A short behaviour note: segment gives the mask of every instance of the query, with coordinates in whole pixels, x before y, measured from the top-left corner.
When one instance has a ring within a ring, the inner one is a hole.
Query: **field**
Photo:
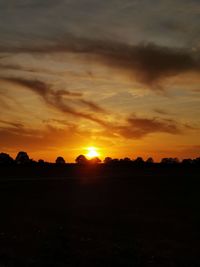
[[[136,172],[124,171],[115,175],[110,172],[86,172],[81,175],[75,174],[63,177],[54,178],[28,179],[18,177],[14,179],[1,178],[0,189],[0,267],[21,266],[132,266],[172,266],[191,267],[200,266],[200,190],[199,175],[188,171],[183,174],[173,171],[156,174],[152,173]]]

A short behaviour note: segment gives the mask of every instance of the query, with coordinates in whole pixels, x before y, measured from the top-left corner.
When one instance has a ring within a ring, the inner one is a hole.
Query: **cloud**
[[[10,64],[0,63],[0,70],[6,70],[7,72],[7,70],[11,71],[9,70],[16,71],[20,71],[32,73],[40,73],[54,75],[58,74],[58,72],[49,70],[49,69],[42,68],[38,66],[37,68],[32,67],[22,66],[18,64]]]
[[[4,94],[5,93],[0,92],[0,107],[2,108],[9,109],[10,107],[10,106],[4,98],[3,100]]]
[[[42,128],[34,129],[28,128],[21,123],[13,121],[1,120],[0,131],[0,146],[2,150],[7,151],[26,150],[29,152],[52,151],[64,147],[73,148],[74,146],[81,147],[83,143],[87,143],[92,137],[92,132],[80,130],[77,124],[68,122],[64,120],[54,119],[42,123],[44,126],[43,130]],[[133,116],[128,118],[125,124],[111,123],[105,123],[102,133],[99,137],[108,137],[111,141],[120,136],[126,139],[141,139],[150,134],[162,132],[172,134],[181,134],[183,126],[172,120],[164,120],[157,118],[152,118],[150,119]]]
[[[81,145],[81,142],[85,142],[86,136],[88,139],[89,133],[81,132],[76,125],[72,125],[61,128],[55,127],[51,125],[45,125],[44,129],[34,129],[23,127],[11,127],[14,122],[10,122],[8,126],[4,125],[5,126],[0,126],[0,146],[2,150],[9,151],[14,151],[23,149],[25,150],[38,152],[41,151],[46,151],[56,149],[67,146],[70,147]]]
[[[82,99],[79,101],[93,110],[97,112],[104,113],[105,113],[105,110],[103,108],[91,101],[86,100]]]
[[[133,46],[122,44],[100,43],[99,46],[93,46],[90,49],[91,53],[96,53],[98,60],[111,67],[118,68],[121,70],[126,72],[135,79],[154,88],[158,88],[154,86],[164,79],[170,77],[189,72],[200,72],[200,65],[199,54],[191,51],[187,50],[172,48],[162,47],[152,44]]]
[[[76,93],[65,90],[55,90],[48,84],[42,81],[20,78],[9,77],[11,78],[2,78],[2,80],[15,84],[22,86],[32,91],[40,96],[45,102],[47,104],[63,113],[72,115],[76,117],[83,118],[97,123],[103,126],[106,126],[106,122],[102,118],[98,117],[96,113],[107,113],[104,109],[98,106],[97,104],[87,100],[83,99],[81,93]],[[90,113],[80,110],[80,103],[89,108]],[[77,107],[71,107],[75,103]]]
[[[171,115],[173,114],[169,112],[160,108],[154,108],[153,110],[154,112],[159,114],[162,115]]]
[[[153,86],[154,85],[163,79],[188,72],[200,72],[200,55],[199,51],[195,51],[170,47],[164,47],[153,44],[147,44],[131,45],[124,43],[114,42],[106,40],[91,40],[84,38],[80,38],[76,37],[71,34],[67,34],[65,39],[51,45],[37,45],[6,48],[0,48],[2,50],[8,49],[8,52],[14,52],[43,53],[66,52],[78,54],[86,59],[89,58],[95,61],[113,68],[118,69],[127,73],[134,78],[145,84]]]
[[[21,129],[25,126],[21,123],[19,122],[14,122],[0,119],[0,124],[1,124],[12,127],[19,129]]]
[[[157,133],[167,133],[176,135],[178,134],[182,134],[184,130],[191,130],[194,128],[189,125],[183,125],[171,119],[155,117],[151,118],[140,117],[133,115],[127,118],[124,123],[122,122],[111,122],[106,119],[106,114],[103,109],[91,101],[85,100],[82,98],[82,94],[72,92],[64,90],[54,90],[51,86],[44,82],[36,80],[31,80],[19,78],[6,78],[5,80],[9,82],[23,86],[41,96],[45,103],[65,114],[69,114],[79,118],[83,118],[96,123],[104,128],[104,133],[107,133],[109,137],[111,133],[113,137],[117,136],[121,136],[125,138],[132,138],[139,139],[144,137],[150,134]],[[83,104],[90,109],[90,113],[80,110],[80,104]],[[76,106],[71,107],[71,102],[76,101],[77,99]],[[162,110],[155,110],[159,113],[163,115],[164,114]],[[18,127],[19,133],[22,127]],[[14,125],[11,126],[19,126],[18,124]]]
[[[132,116],[128,118],[127,119],[127,125],[123,126],[119,126],[116,131],[122,136],[126,138],[134,138],[139,139],[153,133],[167,133],[175,135],[184,133],[183,132],[184,126],[179,124],[175,121],[171,119],[152,118],[148,118]]]

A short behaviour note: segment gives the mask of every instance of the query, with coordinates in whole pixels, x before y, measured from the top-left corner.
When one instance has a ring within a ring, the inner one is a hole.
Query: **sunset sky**
[[[0,152],[5,152],[15,157],[17,151],[26,151],[35,161],[41,158],[53,162],[57,156],[63,156],[67,162],[73,162],[77,155],[86,153],[86,148],[92,146],[97,147],[102,159],[106,156],[122,158],[127,156],[131,158],[141,156],[145,159],[150,156],[157,160],[168,156],[183,158],[200,156],[200,0],[48,0],[0,0]]]

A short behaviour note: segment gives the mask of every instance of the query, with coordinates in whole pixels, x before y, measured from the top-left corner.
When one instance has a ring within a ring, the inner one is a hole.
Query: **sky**
[[[140,155],[145,159],[151,156],[157,161],[164,157],[193,158],[200,156],[200,6],[199,0],[87,0],[0,0],[0,152],[5,152],[14,157],[18,151],[26,151],[33,160],[42,159],[53,162],[57,156],[63,156],[67,162],[72,162],[80,154],[84,154],[89,146],[97,147],[102,160],[106,155],[115,158],[129,157],[133,159]]]

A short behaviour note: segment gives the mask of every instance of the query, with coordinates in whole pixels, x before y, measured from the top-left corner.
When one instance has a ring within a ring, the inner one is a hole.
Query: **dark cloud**
[[[95,46],[91,48],[90,52],[96,54],[98,59],[104,63],[112,67],[117,68],[123,71],[127,71],[129,75],[133,74],[133,78],[138,79],[139,81],[151,86],[156,84],[166,78],[174,76],[188,72],[200,72],[200,65],[199,54],[197,53],[181,49],[162,47],[151,44],[134,46],[130,46],[121,44],[104,44],[100,44],[95,49]]]
[[[117,132],[118,130],[118,133],[126,138],[134,138],[139,139],[144,137],[147,135],[154,133],[165,133],[174,134],[174,135],[183,133],[184,126],[179,124],[175,121],[170,119],[150,118],[142,118],[134,116],[127,118],[127,125],[118,127]]]
[[[173,114],[165,110],[158,108],[156,108],[152,110],[154,111],[154,112],[159,114],[162,115],[171,115]]]
[[[79,101],[93,110],[97,112],[105,113],[105,109],[104,109],[98,105],[91,101],[86,100],[82,99]]]
[[[66,97],[64,96],[71,97],[69,96],[74,97],[82,97],[83,95],[84,94],[77,92],[79,93],[75,92],[71,92],[66,90],[55,90],[57,91],[52,91],[52,94],[59,97],[59,96],[62,97]]]
[[[16,64],[4,64],[0,63],[0,69],[4,69],[15,70],[24,70],[24,68]]]
[[[54,94],[52,90],[50,89],[49,85],[41,81],[37,80],[30,80],[22,78],[6,78],[8,79],[3,79],[12,83],[20,85],[28,88],[29,89],[30,89],[38,94],[43,97],[47,97],[49,93],[50,94]]]
[[[8,57],[7,55],[0,55],[0,60]]]
[[[89,120],[98,124],[103,127],[104,131],[110,136],[110,133],[113,137],[117,136],[121,136],[127,138],[134,138],[139,139],[144,137],[147,135],[157,133],[182,134],[184,130],[192,130],[193,128],[189,125],[182,125],[175,121],[171,119],[164,118],[152,118],[138,117],[134,115],[126,119],[125,123],[112,123],[107,121],[104,110],[96,104],[90,101],[83,99],[81,93],[76,93],[61,89],[57,90],[53,89],[50,85],[44,82],[37,80],[31,80],[20,78],[14,78],[4,78],[3,80],[16,84],[23,86],[39,95],[45,102],[47,104],[55,108],[65,114],[69,114],[79,118],[83,118]],[[9,126],[6,131],[11,130],[18,134],[23,130],[23,134],[25,131],[22,124],[15,122],[11,123],[2,119],[0,122]],[[82,104],[89,108],[90,113],[85,112],[80,109],[80,104]],[[154,111],[162,115],[170,115],[161,109],[155,109]],[[71,101],[77,101],[75,107],[71,105]],[[100,112],[101,116],[98,116]]]
[[[42,2],[39,0],[33,0],[35,1],[27,0],[18,0],[20,1],[10,3],[10,7],[15,8],[37,8],[42,9],[40,8],[45,8],[49,7],[48,8],[52,6],[55,7],[55,1],[53,0],[43,0]],[[63,2],[63,0],[57,0],[56,3],[57,4],[59,4]]]
[[[45,103],[49,105],[66,114],[69,114],[77,117],[84,118],[88,120],[92,121],[104,126],[106,125],[106,122],[102,119],[97,116],[96,113],[101,112],[99,113],[105,112],[103,109],[96,104],[90,101],[85,100],[81,98],[82,94],[78,93],[71,92],[66,90],[56,90],[52,89],[52,87],[46,83],[38,80],[31,80],[20,78],[3,78],[3,80],[16,84],[23,86],[28,89],[34,92],[40,96],[41,96]],[[80,103],[86,105],[84,106],[89,107],[89,108],[92,113],[87,113],[80,110]],[[76,108],[73,107],[70,105],[74,103],[76,103]]]
[[[4,125],[13,127],[18,129],[22,129],[24,126],[22,123],[18,122],[9,121],[0,119],[0,123]]]
[[[124,71],[134,78],[139,80],[139,81],[149,85],[154,85],[163,79],[188,72],[200,72],[200,53],[191,50],[165,47],[163,47],[153,44],[141,44],[132,46],[127,44],[103,40],[91,40],[75,37],[69,34],[66,38],[53,45],[35,45],[24,47],[0,48],[4,50],[6,49],[10,50],[9,52],[49,53],[60,52],[67,52],[79,54],[87,58],[88,57],[95,61],[106,65],[112,68],[115,68]]]
[[[107,121],[104,113],[100,115],[102,116],[98,116],[98,112],[102,113],[104,110],[100,107],[94,103],[80,98],[81,94],[63,90],[57,90],[52,89],[49,85],[43,82],[34,80],[27,80],[20,78],[7,78],[6,81],[24,86],[29,89],[41,96],[44,101],[49,105],[52,106],[63,113],[72,115],[76,117],[83,118],[89,120],[98,124],[104,128],[108,135],[112,134],[114,136],[122,136],[126,138],[142,138],[149,134],[156,133],[182,134],[185,129],[193,129],[187,125],[183,125],[171,119],[152,118],[136,117],[138,116],[133,115],[127,118],[125,124],[113,123]],[[89,107],[92,113],[88,113],[81,111],[78,105],[75,108],[70,106],[70,99],[74,99],[78,98],[79,104],[82,103]],[[16,127],[15,132],[17,129],[19,133],[21,129],[20,124],[15,124],[11,125]],[[156,110],[161,114],[161,112],[163,116],[163,110]],[[1,122],[8,123],[3,121]]]
[[[37,73],[42,72],[48,74],[49,74],[53,75],[58,74],[54,72],[46,69],[37,68],[36,70],[36,68],[26,67],[16,64],[6,64],[0,63],[0,69],[3,70],[9,70],[20,71],[33,73]]]

